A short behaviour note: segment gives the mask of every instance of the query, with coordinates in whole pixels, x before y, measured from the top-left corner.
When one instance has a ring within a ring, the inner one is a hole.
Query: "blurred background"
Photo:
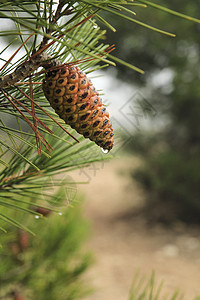
[[[86,299],[127,299],[127,292],[130,288],[134,273],[139,269],[141,273],[150,275],[153,269],[159,279],[164,279],[166,291],[169,295],[177,286],[185,292],[185,299],[192,299],[195,295],[200,294],[200,238],[199,234],[200,216],[200,128],[199,124],[200,116],[200,49],[199,42],[200,26],[159,11],[149,8],[136,11],[138,17],[142,20],[176,34],[176,38],[172,38],[152,32],[126,22],[110,18],[111,24],[117,28],[117,33],[107,32],[107,38],[116,45],[115,55],[143,69],[145,74],[141,75],[120,65],[116,68],[111,67],[102,73],[103,77],[96,79],[96,85],[105,92],[104,98],[108,100],[110,113],[113,119],[113,124],[122,137],[122,141],[113,152],[114,159],[95,170],[89,169],[86,174],[91,177],[90,184],[83,189],[86,196],[85,213],[92,222],[93,237],[88,244],[95,252],[96,262],[89,274],[90,281],[94,283],[97,289],[96,293]],[[160,1],[159,4],[167,5],[167,7],[199,18],[200,4],[196,1],[181,1],[181,7],[179,1],[168,2]]]
[[[79,299],[87,292],[79,293],[80,281],[74,288],[70,278],[76,278],[84,272],[85,285],[93,289],[92,293],[83,298],[87,300],[116,300],[129,299],[129,293],[136,271],[149,278],[154,270],[158,282],[164,280],[163,294],[172,295],[178,287],[188,300],[200,295],[200,237],[199,233],[200,219],[200,126],[200,47],[199,43],[200,25],[176,17],[152,8],[145,9],[136,9],[137,18],[163,29],[176,34],[176,38],[165,36],[124,20],[116,19],[111,15],[110,22],[117,29],[117,33],[107,30],[107,41],[116,45],[114,55],[144,70],[145,74],[141,75],[121,65],[116,68],[109,67],[104,71],[97,71],[89,75],[94,84],[102,93],[108,108],[116,134],[116,145],[111,152],[113,159],[99,163],[71,172],[70,176],[74,182],[87,182],[87,184],[77,184],[75,192],[75,208],[69,208],[68,214],[72,214],[67,224],[63,221],[56,221],[54,245],[48,247],[48,235],[53,231],[54,217],[63,220],[63,216],[52,216],[50,222],[50,232],[45,231],[26,255],[28,265],[29,257],[41,277],[45,269],[40,267],[40,259],[36,268],[35,258],[39,255],[36,249],[46,241],[45,255],[59,262],[60,267],[67,251],[70,260],[70,251],[80,248],[75,241],[76,237],[82,244],[82,253],[92,252],[92,265],[90,255],[81,254],[81,261],[73,268],[78,256],[73,257],[72,270],[68,274],[70,289],[68,298],[58,292],[65,284],[60,277],[55,290],[47,299]],[[166,3],[160,0],[160,4],[194,17],[199,18],[200,4],[197,0],[183,1],[174,0]],[[68,242],[63,243],[60,254],[51,256],[59,242],[66,233],[64,227],[67,226],[72,234],[69,243],[73,242],[74,248],[67,248]],[[16,282],[19,290],[23,281],[36,288],[40,285],[35,279],[24,275]],[[82,233],[78,229],[79,219],[82,228],[87,232],[87,241],[80,241]],[[25,250],[14,247],[13,254],[23,258]],[[54,281],[56,273],[52,272],[46,292]],[[44,295],[36,299],[45,299]],[[8,261],[11,266],[14,261]],[[50,248],[52,253],[47,255]]]

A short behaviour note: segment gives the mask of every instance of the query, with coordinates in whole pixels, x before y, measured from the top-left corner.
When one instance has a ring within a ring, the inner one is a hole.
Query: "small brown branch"
[[[46,29],[46,33],[47,35],[43,37],[43,39],[40,45],[39,50],[43,49],[44,47],[48,42],[51,37],[50,37],[53,31],[54,31],[53,27],[57,22],[60,17],[61,11],[65,3],[63,2],[65,1],[60,0],[56,10],[55,14],[52,15],[52,18],[49,19],[49,23],[50,27]]]
[[[35,112],[34,102],[32,101],[31,100],[31,105],[33,117],[33,123],[36,129],[35,133],[36,143],[38,151],[38,154],[41,153],[41,143],[39,137],[39,129],[38,131],[37,121],[36,117]],[[33,88],[32,79],[31,77],[29,78],[30,84],[30,91],[31,99],[33,99]]]
[[[30,76],[32,72],[36,70],[41,66],[47,67],[48,66],[55,65],[60,63],[59,61],[54,59],[49,55],[45,53],[41,53],[36,55],[35,55],[30,58],[18,67],[11,73],[0,78],[0,89],[8,87],[8,86],[13,85],[20,81],[25,79],[25,78]]]
[[[25,179],[30,176],[32,176],[37,177],[42,175],[42,174],[41,170],[40,170],[36,172],[32,172],[22,171],[24,172],[20,175],[15,175],[17,176],[12,175],[8,177],[3,178],[1,184],[0,183],[0,188],[4,188],[4,187],[12,185],[12,181],[14,180],[15,184],[21,183],[23,179]]]
[[[59,0],[59,5],[58,3],[57,9],[52,19],[52,23],[56,23],[57,21],[60,17],[61,12],[64,5],[65,5],[65,1],[61,0]]]
[[[30,85],[30,82],[28,81],[26,82],[19,82],[15,83],[15,87],[17,85],[28,85],[26,84]],[[41,82],[32,82],[33,85],[37,84],[41,85],[43,83]]]
[[[37,56],[33,59],[26,61],[17,68],[11,73],[0,78],[0,89],[5,88],[11,85],[14,85],[15,83],[20,81],[26,78],[27,77],[35,70],[41,65],[41,61],[44,57],[44,54],[40,54],[42,55]]]

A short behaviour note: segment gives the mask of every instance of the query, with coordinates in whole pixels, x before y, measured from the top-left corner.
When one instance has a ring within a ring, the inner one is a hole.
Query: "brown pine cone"
[[[113,129],[109,119],[109,115],[98,93],[84,72],[82,72],[77,66],[71,65],[60,66],[60,68],[47,72],[44,80],[43,81],[43,90],[46,97],[57,114],[69,125],[86,138],[88,138],[93,141],[99,146],[105,150],[111,151],[113,144]]]

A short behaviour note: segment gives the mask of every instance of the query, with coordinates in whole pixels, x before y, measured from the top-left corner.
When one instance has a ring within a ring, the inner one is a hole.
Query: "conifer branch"
[[[32,72],[36,70],[41,66],[48,68],[49,64],[51,67],[54,66],[61,64],[61,62],[60,61],[56,59],[52,59],[52,57],[46,53],[45,54],[44,52],[37,55],[34,55],[15,69],[13,72],[0,78],[0,89],[2,89],[14,84],[30,76],[31,76]]]

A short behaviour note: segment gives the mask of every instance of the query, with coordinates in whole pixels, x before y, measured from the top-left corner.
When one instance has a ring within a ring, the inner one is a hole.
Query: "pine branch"
[[[21,209],[25,211],[32,201],[31,194],[41,198],[41,189],[44,184],[44,179],[64,171],[83,167],[89,164],[105,158],[100,155],[96,158],[96,150],[94,156],[86,155],[88,149],[92,149],[93,144],[83,143],[84,137],[75,137],[76,141],[83,141],[79,145],[70,139],[75,135],[73,130],[68,130],[67,126],[62,122],[50,108],[45,99],[40,86],[43,74],[65,64],[76,63],[89,73],[93,69],[99,69],[111,64],[120,63],[141,73],[142,70],[110,54],[111,48],[100,41],[104,38],[105,34],[96,23],[95,19],[99,20],[110,29],[115,31],[111,24],[100,15],[101,11],[105,11],[118,17],[125,19],[161,33],[172,35],[165,31],[153,27],[137,20],[132,10],[128,9],[127,5],[143,9],[150,4],[149,1],[139,1],[139,4],[121,0],[116,1],[106,0],[100,2],[86,0],[78,1],[59,1],[53,13],[53,1],[19,1],[4,1],[0,5],[0,18],[11,20],[17,29],[3,31],[0,36],[8,35],[12,37],[18,37],[20,41],[20,46],[4,64],[1,70],[0,79],[0,107],[2,114],[11,116],[18,121],[19,129],[8,126],[2,119],[0,128],[4,135],[0,141],[1,151],[0,162],[2,166],[0,173],[0,202],[5,205],[4,199],[11,202],[10,208],[19,209],[19,201],[23,201],[25,196],[28,200]],[[28,133],[22,129],[21,119],[26,121],[35,134]],[[12,63],[15,56],[23,47],[27,53],[16,62]],[[176,13],[154,4],[154,7],[184,17],[183,15]],[[19,223],[8,216],[7,221],[19,226]],[[1,51],[6,51],[12,42]],[[48,152],[51,148],[55,148],[50,155]],[[2,219],[6,220],[6,214],[2,214]],[[59,130],[57,124],[66,131]],[[12,152],[14,154],[9,158],[8,154]],[[99,61],[105,64],[98,66]],[[41,71],[37,69],[41,67],[45,69]],[[198,22],[193,18],[189,18],[193,21]],[[36,152],[37,147],[40,155]],[[52,197],[47,196],[48,200]],[[41,182],[37,183],[39,178]]]
[[[41,66],[48,68],[48,66],[52,67],[61,64],[61,62],[52,58],[51,56],[45,53],[41,53],[39,54],[29,58],[26,62],[24,62],[19,66],[11,73],[0,78],[0,89],[2,89],[15,84],[20,81],[23,80],[28,77],[36,70]],[[52,61],[49,63],[50,59]]]

